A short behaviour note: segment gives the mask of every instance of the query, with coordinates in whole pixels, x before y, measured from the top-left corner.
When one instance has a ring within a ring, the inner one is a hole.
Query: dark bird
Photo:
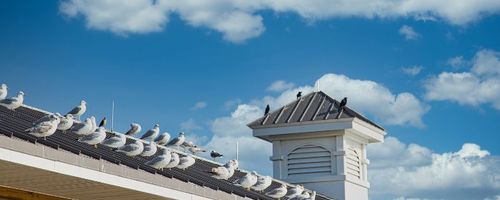
[[[269,114],[270,108],[269,104],[266,105],[268,106],[266,106],[264,115],[265,115]]]
[[[300,97],[301,99],[302,94],[302,93],[303,92],[299,91],[296,96],[298,100]]]
[[[347,97],[344,97],[340,103],[340,107],[342,108],[346,106],[347,102]]]
[[[99,127],[105,127],[107,123],[107,120],[105,116],[101,121],[99,125]]]
[[[215,151],[211,151],[210,155],[213,160],[214,158],[214,160],[219,157],[223,157],[223,155]]]

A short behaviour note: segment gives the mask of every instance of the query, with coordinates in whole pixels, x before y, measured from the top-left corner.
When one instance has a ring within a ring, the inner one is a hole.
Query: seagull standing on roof
[[[223,157],[223,155],[215,151],[211,151],[210,154],[211,158],[215,161],[218,157]]]
[[[296,197],[289,199],[292,200],[306,200],[310,199],[311,195],[308,193],[310,192],[304,191],[299,195],[295,196]]]
[[[162,151],[162,153],[151,160],[147,161],[145,164],[150,166],[156,169],[160,170],[167,166],[169,163],[171,159],[172,155],[170,150],[166,148],[162,148],[161,153]]]
[[[132,123],[130,124],[131,128],[124,134],[126,135],[133,136],[141,131],[141,129],[142,129],[140,125],[136,123]]]
[[[262,191],[269,187],[272,183],[272,178],[269,176],[258,176],[257,178],[257,182],[250,188],[256,191]]]
[[[252,173],[246,173],[246,175],[240,178],[233,182],[233,183],[242,187],[248,190],[255,184],[257,183],[257,173],[254,171],[250,172]]]
[[[107,120],[105,116],[100,122],[99,127],[105,127],[107,123]]]
[[[160,130],[159,127],[160,127],[159,124],[155,124],[154,128],[153,128],[149,130],[145,133],[142,135],[141,139],[149,141],[153,141],[158,135]]]
[[[180,160],[179,155],[177,153],[173,152],[171,152],[171,157],[170,161],[164,168],[170,169],[177,166],[179,164]]]
[[[167,143],[170,139],[170,134],[168,132],[164,132],[164,133],[158,136],[154,141],[155,142],[159,145],[163,145],[167,144]]]
[[[0,100],[5,99],[7,95],[8,91],[8,88],[6,84],[1,84],[0,89]]]
[[[93,116],[90,117],[92,124],[92,132],[96,131],[98,127],[96,122],[96,118]]]
[[[195,155],[200,152],[206,152],[206,150],[195,145],[193,147],[189,147],[188,150],[189,151],[194,155]]]
[[[185,137],[184,132],[180,132],[178,137],[177,137],[173,139],[169,142],[168,141],[167,146],[176,146],[177,148],[182,144],[184,143],[185,139]]]
[[[266,195],[272,198],[274,198],[278,199],[284,197],[287,193],[287,186],[283,184],[281,184],[280,187],[274,189],[266,193]]]
[[[29,132],[28,133],[37,137],[47,137],[53,134],[54,134],[57,129],[59,122],[60,124],[60,119],[56,116],[53,114],[49,115],[48,120],[44,120],[37,123],[31,128],[25,130],[25,132]]]
[[[265,109],[264,116],[269,114],[270,108],[269,104],[268,103]]]
[[[79,138],[78,141],[86,143],[90,145],[94,145],[95,148],[97,148],[97,144],[103,142],[106,137],[105,127],[99,127],[96,131],[88,135],[85,135]]]
[[[230,160],[226,165],[213,168],[208,172],[212,174],[212,178],[213,177],[217,179],[226,180],[230,178],[233,175],[236,168],[234,161],[235,160]]]
[[[126,143],[126,139],[125,135],[117,133],[115,133],[115,135],[109,138],[104,140],[101,144],[105,146],[107,146],[111,148],[118,148],[124,146]]]
[[[299,195],[304,191],[304,187],[302,185],[298,185],[296,186],[291,188],[288,192],[286,196],[287,199],[291,199],[294,198]]]
[[[184,148],[189,148],[194,146],[194,143],[191,141],[185,141],[180,145]]]
[[[144,149],[142,153],[141,152],[141,156],[148,157],[153,155],[157,152],[157,148],[156,143],[152,142],[148,143],[150,144],[146,144],[144,145]]]
[[[187,156],[183,156],[179,158],[179,164],[175,167],[183,170],[184,170],[191,166],[195,163],[195,159],[192,156],[188,155]]]
[[[1,99],[0,101],[0,105],[5,107],[10,110],[14,110],[22,105],[23,105],[24,97],[24,92],[20,91],[19,91],[16,97],[14,97],[6,99]]]
[[[299,91],[296,96],[298,100],[300,97],[301,99],[302,94],[302,93],[303,92]]]
[[[144,145],[141,141],[137,140],[136,140],[132,143],[128,144],[121,147],[116,150],[117,152],[121,152],[131,157],[136,156],[140,154],[141,154],[144,149]]]
[[[67,114],[64,116],[57,116],[60,118],[60,122],[57,129],[65,132],[66,131],[72,127],[74,122],[73,116],[71,114]],[[61,115],[58,113],[57,113],[57,114]]]
[[[71,132],[78,135],[87,135],[92,133],[93,132],[92,127],[93,127],[92,122],[90,118],[86,118],[84,122],[74,122],[72,128],[71,126],[70,132]]]
[[[75,107],[70,111],[66,114],[71,114],[76,117],[77,117],[79,121],[80,119],[80,118],[86,111],[86,101],[82,100],[81,99],[80,105],[79,105]]]

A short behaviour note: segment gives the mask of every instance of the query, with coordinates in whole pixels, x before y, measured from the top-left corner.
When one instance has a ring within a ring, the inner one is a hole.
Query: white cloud
[[[423,69],[423,67],[421,66],[413,66],[409,67],[405,67],[401,68],[402,72],[408,75],[415,76],[419,74]]]
[[[185,121],[180,124],[180,127],[182,131],[191,132],[196,130],[200,130],[203,128],[197,124],[194,120],[195,119],[190,119],[186,121]]]
[[[419,199],[423,198],[432,199],[483,199],[489,196],[496,195],[496,191],[500,190],[500,170],[497,168],[500,163],[500,159],[494,156],[490,156],[488,151],[481,149],[477,144],[465,143],[459,151],[439,154],[417,144],[405,144],[393,137],[388,137],[385,143],[369,145],[367,151],[371,164],[369,167],[369,178],[372,186],[371,193],[373,199],[388,199],[398,197],[413,197],[399,199]]]
[[[293,83],[284,81],[282,80],[278,80],[272,83],[272,84],[268,86],[267,90],[269,91],[280,92],[289,89],[293,88],[295,85]]]
[[[198,101],[200,102],[196,102],[191,108],[191,110],[197,110],[202,109],[207,107],[207,103],[203,101]]]
[[[123,2],[119,0],[63,0],[60,4],[60,11],[65,15],[71,18],[80,16],[84,17],[88,28],[100,30],[108,30],[121,35],[136,33],[144,33],[157,32],[163,30],[168,21],[169,14],[178,14],[188,25],[212,29],[222,33],[224,39],[232,42],[239,43],[258,36],[265,31],[262,15],[258,14],[266,10],[278,13],[295,13],[308,21],[347,17],[374,18],[413,18],[417,20],[442,20],[457,25],[465,25],[488,15],[497,14],[500,10],[500,2],[495,0],[479,0],[475,1],[465,0],[444,0],[440,1],[424,0],[408,0],[404,1],[382,0],[360,0],[356,1],[346,0],[315,0],[309,1],[291,0],[287,1],[259,0],[251,1],[231,0],[140,0]]]
[[[471,61],[472,67],[470,71],[457,73],[449,72],[443,72],[436,77],[432,77],[425,82],[424,86],[426,89],[426,98],[430,100],[448,100],[456,102],[463,105],[468,105],[477,106],[481,104],[491,104],[493,108],[500,110],[500,83],[500,53],[490,50],[482,50],[477,52],[473,60]]]
[[[404,36],[406,40],[415,40],[421,37],[421,35],[415,31],[412,27],[407,25],[403,25],[399,30],[399,33]]]
[[[471,63],[470,62],[464,59],[463,56],[458,56],[448,59],[446,64],[456,69],[462,68],[467,66]]]

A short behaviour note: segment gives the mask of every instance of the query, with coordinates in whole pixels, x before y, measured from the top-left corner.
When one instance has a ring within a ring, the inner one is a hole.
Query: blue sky
[[[8,84],[10,95],[22,89],[27,95],[25,104],[56,112],[67,112],[83,98],[88,102],[88,114],[99,118],[110,115],[111,101],[115,99],[116,109],[115,130],[126,130],[130,122],[139,122],[145,129],[158,122],[162,129],[174,134],[184,129],[195,140],[210,147],[218,143],[212,140],[214,136],[227,137],[226,133],[216,132],[227,128],[220,124],[229,121],[242,130],[238,137],[249,137],[250,131],[234,120],[242,120],[234,115],[245,105],[257,112],[267,103],[278,106],[291,94],[298,90],[308,91],[320,77],[327,84],[342,77],[324,77],[329,74],[344,75],[350,80],[371,81],[395,96],[402,93],[409,93],[418,105],[406,105],[391,110],[377,109],[365,102],[381,96],[361,96],[365,91],[353,91],[353,106],[386,128],[396,144],[416,144],[427,149],[435,155],[459,153],[465,143],[472,143],[489,152],[490,168],[499,167],[497,157],[500,153],[500,96],[494,93],[500,93],[500,37],[500,6],[492,0],[488,5],[473,1],[464,9],[443,11],[440,5],[431,5],[430,11],[421,8],[401,14],[388,8],[375,13],[365,10],[310,10],[300,7],[275,7],[263,5],[241,8],[227,19],[219,16],[206,20],[193,17],[199,11],[186,5],[166,5],[145,1],[148,9],[155,7],[150,16],[133,15],[142,5],[131,5],[126,9],[130,16],[114,13],[120,6],[100,7],[99,3],[90,1],[80,4],[70,1],[37,1],[27,2],[11,1],[0,6],[0,82]],[[440,191],[418,190],[379,194],[373,198],[449,198],[443,195],[454,185],[448,185]],[[472,199],[494,198],[500,186],[497,178],[490,182],[474,187]],[[467,81],[457,78],[456,84],[451,84],[441,77],[442,73],[466,73],[479,81],[479,87],[459,85]],[[398,123],[384,117],[421,112]],[[354,85],[321,85],[327,91],[342,91]],[[206,12],[234,12],[225,7],[205,5]],[[271,92],[268,87],[279,79],[290,85]],[[498,170],[488,170],[481,177],[499,176]],[[100,20],[98,12],[111,13],[112,17]],[[486,185],[490,190],[486,193],[477,192]],[[329,95],[339,98],[350,92],[341,93]],[[380,107],[391,105],[398,101],[393,99],[387,105],[381,102]],[[413,74],[404,73],[405,69],[413,69]],[[421,124],[412,124],[411,120],[421,120]],[[488,70],[478,70],[486,64]],[[248,163],[248,169],[258,166]],[[261,169],[269,174],[270,168]],[[471,100],[461,101],[462,96]],[[451,88],[466,88],[457,91]],[[194,107],[198,103],[205,106]],[[245,114],[243,122],[248,121]]]

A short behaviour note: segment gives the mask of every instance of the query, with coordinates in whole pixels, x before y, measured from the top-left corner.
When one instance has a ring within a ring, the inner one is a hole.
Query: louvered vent
[[[360,170],[361,172],[360,163],[360,157],[359,150],[354,149],[354,148],[349,146],[347,150],[347,173],[359,178],[361,177]]]
[[[296,149],[289,154],[287,158],[288,174],[289,177],[306,175],[313,174],[316,176],[326,174],[324,175],[331,174],[332,169],[331,162],[331,152],[324,148],[319,146],[311,145],[306,145]]]

